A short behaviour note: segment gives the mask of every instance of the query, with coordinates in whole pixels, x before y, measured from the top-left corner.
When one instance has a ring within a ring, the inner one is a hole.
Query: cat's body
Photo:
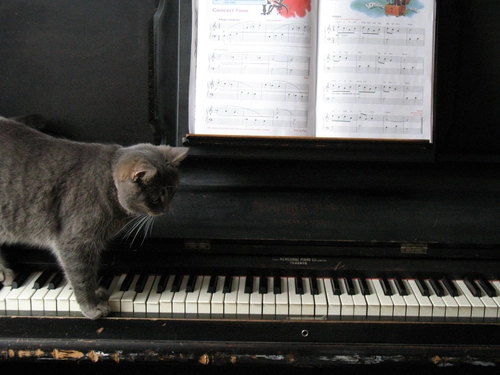
[[[23,244],[50,249],[57,258],[73,288],[82,313],[93,320],[110,313],[106,294],[98,288],[97,281],[100,255],[109,240],[115,236],[133,216],[144,214],[155,216],[166,212],[178,183],[177,166],[186,157],[187,149],[144,144],[128,147],[112,145],[81,143],[51,137],[18,122],[0,117],[0,244]],[[13,274],[0,256],[0,281],[7,285],[12,282]]]

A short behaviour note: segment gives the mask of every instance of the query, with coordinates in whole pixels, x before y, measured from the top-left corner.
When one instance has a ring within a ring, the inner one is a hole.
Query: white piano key
[[[347,293],[346,281],[344,277],[339,279],[339,284],[341,292],[340,296],[341,308],[341,317],[346,318],[352,318],[354,315],[354,304],[352,296]]]
[[[15,289],[11,289],[10,293],[6,297],[6,309],[8,313],[12,314],[19,313],[19,298],[26,288],[28,287],[31,289],[35,280],[41,273],[32,273],[24,282],[20,287]]]
[[[217,276],[217,283],[215,292],[212,294],[207,292],[207,294],[211,295],[210,300],[210,307],[209,312],[214,316],[222,316],[224,313],[224,303],[226,294],[222,292],[225,280],[225,276]],[[207,278],[210,279],[210,277]]]
[[[211,277],[212,276],[203,276],[201,286],[198,298],[198,314],[210,316],[211,312],[211,303],[212,297],[214,293],[208,293],[208,289]],[[218,284],[217,282],[217,286],[219,286]]]
[[[164,291],[161,294],[159,299],[160,305],[159,310],[160,314],[164,313],[166,314],[170,314],[173,312],[172,305],[173,298],[175,293],[171,291],[172,287],[175,277],[174,275],[170,275]]]
[[[302,315],[302,300],[299,294],[296,294],[296,289],[295,278],[291,277],[287,277],[289,278],[285,278],[288,284],[289,309],[289,315],[291,316],[295,316],[297,317]]]
[[[304,294],[300,295],[301,297],[302,312],[301,315],[305,317],[313,316],[315,315],[315,311],[314,298],[311,292],[310,283],[309,279],[308,278],[304,278],[302,279],[303,283]]]
[[[458,318],[458,305],[454,297],[452,297],[449,293],[447,289],[444,285],[441,280],[437,281],[440,283],[442,288],[443,288],[444,294],[442,298],[444,303],[446,307],[445,312],[445,319],[450,320],[454,320]]]
[[[121,295],[120,304],[121,312],[124,313],[133,313],[134,311],[134,300],[137,294],[134,289],[135,289],[137,283],[140,277],[140,275],[136,274],[133,278],[129,288],[127,291],[124,291],[122,297]]]
[[[408,283],[410,286],[415,297],[416,298],[419,305],[419,317],[428,318],[428,317],[432,317],[433,310],[433,306],[430,300],[427,296],[423,296],[420,291],[416,283],[415,279],[407,279]]]
[[[149,315],[154,316],[160,312],[160,301],[161,293],[158,293],[158,286],[162,276],[161,275],[157,275],[154,280],[151,290],[146,301],[146,313]]]
[[[498,307],[497,312],[497,317],[500,318],[500,281],[496,280],[491,280],[490,283],[496,291],[498,296],[492,297],[495,303],[496,303]]]
[[[318,317],[326,317],[328,314],[328,306],[324,283],[323,279],[317,279],[318,289],[318,294],[313,295],[315,308],[315,316]]]
[[[78,315],[76,314],[81,312],[81,311],[80,307],[76,299],[76,296],[74,292],[70,294],[69,300],[70,314],[73,315]]]
[[[194,288],[192,292],[188,293],[187,293],[185,305],[186,305],[185,310],[186,314],[198,314],[198,301],[202,286],[204,278],[202,276],[198,276],[196,280]]]
[[[454,280],[457,287],[458,287],[468,300],[471,306],[471,318],[484,318],[485,307],[480,298],[472,295],[468,288],[463,280]]]
[[[332,283],[332,278],[324,278],[323,281],[325,289],[325,293],[327,297],[328,309],[328,317],[340,317],[341,313],[341,306],[340,297],[334,294]]]
[[[245,289],[246,277],[236,277],[233,279],[238,279],[238,283],[239,287],[238,286],[237,303],[237,312],[236,310],[237,315],[249,315],[250,305],[250,294],[246,293],[245,294]]]
[[[380,304],[380,317],[393,317],[393,304],[391,296],[387,296],[384,292],[381,284],[379,279],[367,279],[367,282],[370,286],[370,282],[379,300]]]
[[[188,294],[186,290],[189,279],[189,275],[185,275],[182,280],[179,291],[174,294],[172,301],[172,313],[177,314],[185,314],[185,302]]]
[[[5,314],[6,312],[6,298],[7,296],[10,292],[11,291],[11,287],[10,286],[6,286],[4,285],[0,291],[0,314]]]
[[[233,316],[237,314],[237,306],[238,293],[240,285],[240,281],[243,285],[243,290],[245,282],[242,278],[238,277],[232,277],[231,293],[225,293],[224,300],[224,314],[227,318],[227,316]],[[225,276],[228,277],[230,276]]]
[[[388,279],[389,286],[390,286],[393,293],[390,297],[391,297],[393,305],[393,316],[396,318],[405,318],[406,316],[406,307],[407,307],[405,299],[401,296],[397,290],[397,288],[394,279]]]
[[[143,291],[138,293],[137,294],[133,302],[133,307],[134,313],[147,313],[147,301],[149,296],[152,291],[153,284],[157,276],[153,275],[149,275],[147,278]]]
[[[435,318],[444,318],[446,315],[446,305],[442,297],[438,296],[437,295],[429,280],[425,279],[424,282],[427,286],[430,292],[430,296],[428,297],[432,305],[432,317]]]
[[[260,279],[259,277],[254,277],[253,280],[253,288],[252,293],[250,296],[250,302],[249,311],[250,315],[262,316],[262,309],[263,295],[259,293]]]
[[[496,280],[494,280],[490,281],[491,284],[496,291],[498,296],[492,297],[494,302],[497,304],[497,317],[500,318],[500,281]]]
[[[289,312],[289,299],[288,286],[288,282],[286,278],[280,277],[281,287],[281,293],[279,294],[275,294],[276,304],[276,315],[279,316],[288,316]]]
[[[277,306],[276,297],[277,295],[274,294],[274,278],[272,277],[268,277],[267,279],[268,285],[268,289],[267,293],[263,295],[263,310],[262,308],[263,315],[268,316],[274,316],[276,313],[276,304]]]
[[[124,292],[120,290],[121,286],[127,275],[123,274],[118,277],[118,279],[114,285],[114,287],[111,292],[108,301],[112,312],[120,312],[121,310],[121,296],[122,298]]]
[[[367,285],[370,293],[371,294],[365,295],[365,297],[367,304],[367,316],[372,318],[381,316],[380,315],[381,305],[376,293],[373,283],[368,283],[367,281]]]
[[[64,287],[61,292],[58,296],[57,299],[57,314],[62,316],[67,315],[70,313],[70,298],[73,293],[73,291],[70,283],[68,282]]]
[[[63,280],[59,286],[57,288],[49,290],[47,294],[45,296],[43,301],[44,309],[44,314],[47,315],[56,315],[57,313],[57,298],[62,291],[68,283],[67,280]]]
[[[366,317],[367,313],[367,302],[364,295],[361,292],[361,288],[359,284],[359,279],[354,279],[352,280],[353,284],[355,293],[352,297],[352,298],[354,305],[354,317]]]
[[[43,273],[41,272],[36,272],[34,277],[31,282],[24,287],[22,292],[18,297],[18,310],[20,311],[27,312],[31,312],[32,309],[31,304],[31,298],[35,293],[38,290],[34,289],[34,284],[36,280]]]
[[[408,279],[403,279],[402,282],[404,285],[408,293],[408,295],[403,296],[404,301],[405,299],[406,307],[406,315],[407,319],[414,319],[419,317],[420,313],[420,308],[419,303],[416,298],[410,285],[409,284]]]
[[[487,295],[485,290],[479,285],[479,287],[483,295],[479,298],[483,304],[485,308],[484,311],[484,318],[487,319],[493,319],[497,317],[498,315],[499,306],[495,300],[496,297],[490,297]]]
[[[458,318],[471,318],[472,312],[472,306],[467,298],[464,294],[460,287],[459,288],[455,280],[451,280],[457,290],[459,295],[454,297],[454,298],[458,305]]]
[[[45,284],[41,286],[38,290],[36,290],[31,299],[31,303],[32,313],[36,315],[39,314],[43,313],[44,309],[45,309],[44,304],[44,299],[47,294],[49,291],[48,286],[48,282],[53,278],[56,273],[52,273]]]

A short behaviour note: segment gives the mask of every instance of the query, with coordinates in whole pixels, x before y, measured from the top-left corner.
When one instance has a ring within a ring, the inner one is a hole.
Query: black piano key
[[[400,296],[405,296],[409,295],[408,291],[405,284],[403,283],[401,278],[399,276],[395,276],[397,277],[394,277],[394,281],[397,291]]]
[[[122,292],[128,291],[132,283],[135,276],[133,273],[129,273],[125,278],[120,288],[120,291],[124,291]]]
[[[176,293],[180,291],[181,284],[183,279],[183,276],[181,275],[176,275],[173,282],[171,289],[171,292]]]
[[[345,280],[345,284],[346,290],[348,295],[353,295],[355,294],[355,290],[353,282],[351,278],[347,277],[343,280]]]
[[[145,274],[141,274],[136,284],[134,291],[137,293],[141,293],[143,292],[149,275]]]
[[[489,297],[495,297],[497,296],[497,292],[495,288],[492,286],[490,282],[483,277],[479,277],[477,281],[478,283],[485,292]]]
[[[157,288],[156,293],[158,293],[160,294],[166,291],[166,287],[169,279],[169,276],[167,275],[162,275],[160,278]]]
[[[459,293],[457,289],[453,283],[446,277],[443,277],[441,280],[444,286],[450,295],[450,296],[455,297],[459,296]]]
[[[114,276],[115,275],[109,274],[104,276],[103,276],[99,282],[99,286],[100,286],[106,289],[109,289],[113,280]]]
[[[440,283],[436,280],[434,278],[430,278],[429,281],[431,285],[432,288],[438,297],[442,297],[445,295],[444,290]]]
[[[332,280],[332,286],[334,295],[341,295],[341,291],[339,281],[337,278],[333,277]]]
[[[380,280],[381,285],[385,296],[392,296],[393,294],[392,290],[388,281],[387,278],[383,277],[381,277]]]
[[[64,275],[62,273],[58,273],[49,281],[48,288],[50,290],[58,288],[64,279]]]
[[[477,297],[481,297],[481,290],[475,285],[474,281],[466,277],[464,277],[463,281],[473,296]]]
[[[18,288],[24,283],[31,273],[32,272],[23,272],[19,274],[14,278],[14,279],[11,286],[13,290]]]
[[[422,296],[430,296],[430,291],[427,286],[427,284],[421,279],[417,278],[416,277],[415,282]]]
[[[319,289],[317,278],[313,276],[314,277],[310,277],[310,284],[311,294],[314,295],[319,295],[320,292]]]
[[[295,290],[296,294],[301,295],[303,295],[304,294],[304,290],[303,281],[301,277],[296,277],[295,280]]]
[[[197,283],[197,276],[195,275],[190,275],[188,281],[186,288],[186,292],[189,293],[190,293],[194,292],[196,281]]]
[[[254,281],[252,276],[247,276],[245,282],[245,284],[244,293],[248,294],[252,294],[253,290],[253,281]]]
[[[218,281],[218,276],[214,275],[212,275],[210,279],[208,287],[207,292],[212,294],[216,292],[217,285]]]
[[[262,276],[260,277],[259,286],[259,294],[267,294],[268,292],[268,279],[266,276]]]
[[[274,283],[273,288],[274,294],[280,294],[282,293],[282,289],[281,278],[282,277],[276,276],[274,278]]]
[[[362,295],[370,295],[370,290],[368,286],[367,280],[364,278],[362,277],[358,280],[360,281],[359,283],[361,290]]]
[[[42,288],[44,284],[48,281],[49,277],[51,276],[53,272],[51,271],[44,271],[35,281],[34,286],[33,284],[33,289],[38,289]]]
[[[233,278],[232,276],[226,276],[224,282],[223,289],[223,293],[231,293],[232,288]]]

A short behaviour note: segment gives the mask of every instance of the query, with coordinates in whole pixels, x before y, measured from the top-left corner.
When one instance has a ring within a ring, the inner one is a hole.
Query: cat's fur
[[[109,240],[117,234],[133,216],[144,214],[151,215],[160,215],[167,212],[178,183],[178,165],[187,155],[187,148],[141,144],[129,147],[113,145],[82,143],[52,137],[21,123],[24,118],[8,119],[0,117],[0,245],[23,244],[50,249],[58,260],[74,290],[76,298],[84,315],[94,320],[110,313],[106,292],[99,288],[97,283],[100,255]],[[12,283],[14,274],[0,255],[0,281],[7,285]]]

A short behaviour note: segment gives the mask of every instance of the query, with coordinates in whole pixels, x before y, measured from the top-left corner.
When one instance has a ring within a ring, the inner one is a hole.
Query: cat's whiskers
[[[132,247],[135,240],[143,228],[144,230],[144,235],[141,243],[141,247],[147,237],[151,235],[153,226],[154,224],[155,218],[147,214],[142,214],[131,219],[125,226],[126,227],[131,224],[130,228],[127,231],[122,238],[124,241],[128,241],[133,234],[132,242],[131,240],[130,247]]]

